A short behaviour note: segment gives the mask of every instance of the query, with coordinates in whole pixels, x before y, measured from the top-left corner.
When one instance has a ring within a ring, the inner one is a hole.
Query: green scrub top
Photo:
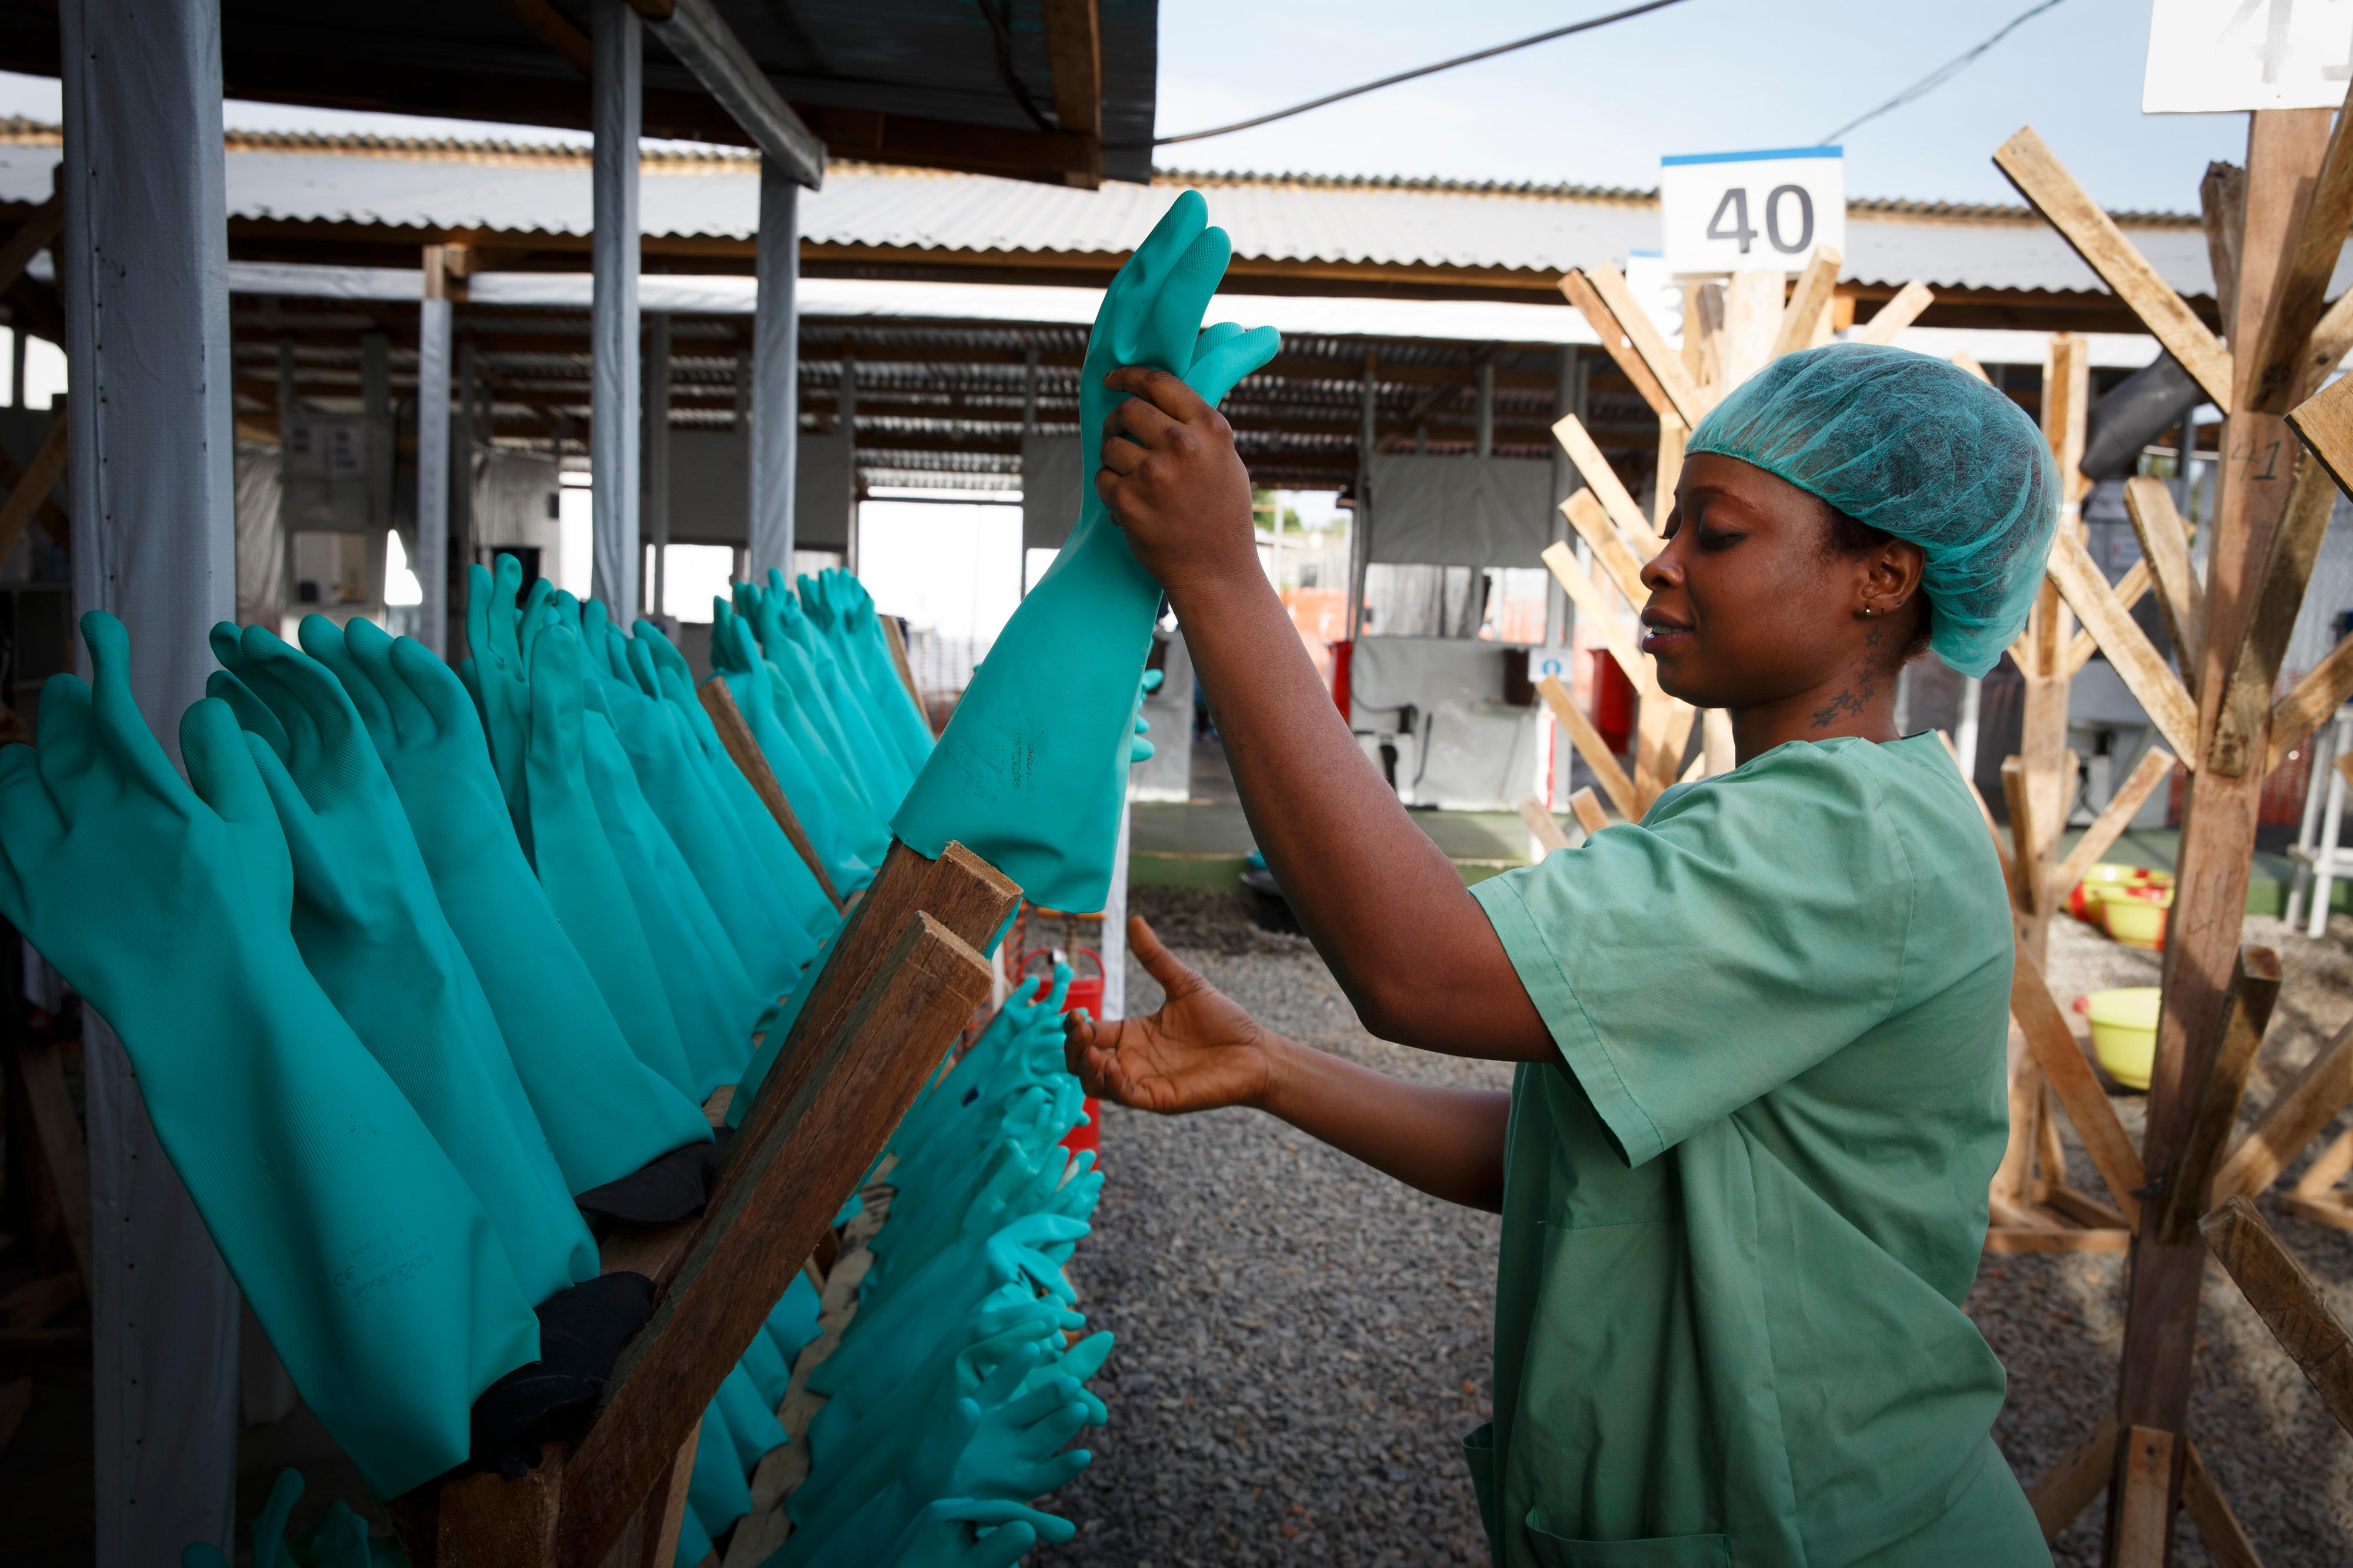
[[[2014,949],[2005,889],[1989,837],[1940,741],[1926,733],[1884,745],[1850,738],[1784,744],[1726,774],[1665,792],[1646,816],[1474,889],[1561,1053],[1517,1069],[1508,1137],[1495,1341],[1494,1420],[1464,1441],[1497,1568],[1683,1568],[1686,1565],[2048,1564],[2048,1551],[2015,1477],[1988,1435],[2004,1397],[2004,1371],[1959,1305],[1974,1277],[1987,1224],[1989,1183],[2006,1146],[2006,1021]]]

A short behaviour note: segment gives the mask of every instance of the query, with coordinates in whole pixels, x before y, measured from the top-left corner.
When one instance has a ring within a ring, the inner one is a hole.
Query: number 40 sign
[[[1664,260],[1669,272],[1681,275],[1716,275],[1755,269],[1802,270],[1819,245],[1844,250],[1845,202],[1841,148],[1831,146],[1664,157],[1662,161],[1661,205]]]

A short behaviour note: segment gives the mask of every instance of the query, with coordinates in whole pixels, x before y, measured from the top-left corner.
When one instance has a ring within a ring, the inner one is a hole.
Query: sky
[[[1683,0],[1665,10],[1402,85],[1260,129],[1159,151],[1162,167],[1407,176],[1652,187],[1662,154],[1810,144],[1995,32],[2031,0]],[[2244,115],[2143,116],[2138,110],[2151,0],[2067,0],[2021,26],[1939,90],[1845,137],[1850,195],[2013,204],[2018,198],[1989,162],[1993,149],[2031,122],[2095,197],[2113,209],[2197,210],[2197,184],[2208,160],[2243,161]],[[1162,0],[1157,115],[1163,136],[1229,122],[1378,77],[1612,10],[1615,0],[1498,0],[1436,7],[1422,0]],[[578,133],[232,102],[225,114],[230,127],[585,141]],[[0,113],[58,118],[55,80],[0,74]]]

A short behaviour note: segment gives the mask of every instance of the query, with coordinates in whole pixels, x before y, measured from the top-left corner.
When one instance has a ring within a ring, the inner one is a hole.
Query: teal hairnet
[[[1981,380],[1942,360],[1903,349],[1868,344],[1834,344],[1781,357],[1738,387],[1703,419],[1687,442],[1687,454],[1715,453],[1749,462],[1817,496],[1862,523],[1919,544],[1926,555],[1922,587],[1933,612],[1931,647],[1948,665],[1970,677],[1988,672],[2021,630],[2042,579],[2057,518],[2058,478],[2046,441],[2024,411]]]

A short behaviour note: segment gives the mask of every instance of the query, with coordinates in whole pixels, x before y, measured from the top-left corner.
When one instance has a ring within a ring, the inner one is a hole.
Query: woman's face
[[[1750,464],[1715,453],[1688,457],[1681,471],[1664,549],[1642,571],[1651,596],[1641,612],[1642,650],[1656,657],[1660,685],[1694,706],[1745,710],[1800,698],[1863,668],[1894,668],[1918,613],[1903,609],[1917,585],[1922,557],[1917,546],[1901,540],[1852,558],[1829,548],[1831,508],[1820,499]]]

